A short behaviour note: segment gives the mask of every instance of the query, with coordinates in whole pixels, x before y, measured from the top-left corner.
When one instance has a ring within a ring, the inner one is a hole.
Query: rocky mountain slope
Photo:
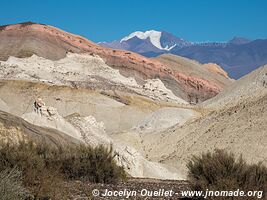
[[[128,77],[130,76],[134,78],[137,82],[142,84],[147,79],[152,79],[159,78],[166,86],[170,90],[179,97],[183,96],[185,100],[195,102],[197,98],[199,102],[214,96],[223,89],[223,88],[202,78],[197,80],[181,73],[177,73],[157,60],[152,60],[131,52],[119,50],[110,49],[102,47],[80,36],[74,35],[48,25],[36,24],[28,22],[14,25],[1,26],[0,31],[0,60],[7,61],[9,56],[20,57],[29,57],[34,54],[38,56],[51,60],[59,60],[65,58],[68,52],[75,53],[86,53],[92,56],[98,56],[103,60],[105,64],[114,69],[118,69],[121,75]],[[185,93],[176,86],[179,85],[190,90],[190,95],[178,94],[180,93]],[[199,92],[198,91],[200,87],[202,89],[202,93],[207,93],[204,98],[198,96]],[[192,95],[192,93],[197,93]]]
[[[191,155],[216,148],[226,148],[238,154],[243,153],[245,158],[252,162],[265,159],[266,155],[258,153],[267,149],[263,145],[266,141],[266,111],[264,106],[266,102],[266,67],[263,67],[237,82],[233,82],[218,65],[211,63],[203,65],[195,61],[171,55],[163,55],[157,58],[149,59],[131,52],[103,48],[83,38],[46,25],[28,23],[1,27],[0,32],[0,53],[2,60],[0,64],[0,134],[3,141],[11,140],[16,141],[23,139],[25,135],[30,138],[42,139],[54,145],[69,144],[73,145],[81,143],[96,146],[101,144],[107,146],[113,145],[117,163],[125,168],[132,177],[144,177],[162,179],[186,179],[185,165]],[[40,97],[45,103],[41,110],[41,115],[34,110],[34,101]],[[216,95],[217,96],[205,102],[201,102]],[[220,93],[224,87],[228,87],[224,92]]]
[[[267,39],[262,39],[250,40],[245,38],[235,37],[227,42],[198,42],[200,43],[186,41],[164,31],[159,31],[151,30],[143,32],[138,31],[132,33],[118,41],[99,43],[100,45],[111,48],[128,50],[139,53],[148,57],[152,57],[168,53],[185,57],[198,61],[201,63],[215,63],[223,67],[224,70],[227,71],[230,77],[237,79],[249,73],[255,69],[267,63],[266,57],[267,53]]]
[[[204,80],[209,83],[212,83],[217,85],[217,87],[222,87],[222,88],[226,87],[231,84],[234,80],[230,79],[225,71],[221,69],[221,67],[217,65],[212,63],[208,63],[203,65],[199,63],[196,61],[185,58],[180,56],[176,56],[172,54],[164,54],[155,58],[155,60],[158,60],[163,63],[177,73],[181,73],[191,77],[198,81]],[[205,99],[208,97],[205,97],[206,93],[204,88],[199,88],[199,90],[198,91],[190,90],[190,87],[182,87],[185,85],[177,85],[178,88],[182,91],[184,96],[188,95],[193,97],[196,92],[198,93],[198,97],[203,97],[199,99]]]
[[[184,123],[176,122],[163,130],[157,127],[153,122],[155,118],[153,114],[141,123],[142,127],[121,133],[112,135],[113,139],[122,141],[126,144],[134,146],[137,149],[150,160],[160,162],[179,169],[180,172],[185,175],[187,173],[186,164],[193,155],[198,155],[204,152],[211,151],[217,148],[224,149],[233,153],[237,156],[242,155],[244,159],[251,163],[263,162],[266,166],[267,149],[266,147],[267,139],[266,131],[267,125],[267,112],[266,108],[267,98],[267,66],[263,66],[257,70],[237,81],[231,85],[222,93],[198,106],[192,108],[198,115],[186,119]],[[164,127],[164,121],[159,120],[156,125],[162,124]],[[178,117],[169,117],[173,119]]]
[[[192,120],[181,126],[174,126],[166,131],[157,133],[143,134],[141,138],[145,150],[145,154],[152,160],[156,160],[176,166],[179,166],[182,171],[186,170],[185,165],[191,156],[212,150],[216,148],[229,150],[237,155],[242,154],[243,158],[251,163],[262,162],[267,165],[267,150],[266,146],[267,140],[266,130],[267,126],[267,112],[266,108],[267,100],[267,65],[260,68],[252,73],[237,81],[218,96],[204,103],[202,108],[199,110],[203,113],[202,117]]]
[[[266,95],[267,79],[267,65],[265,65],[254,71],[248,75],[242,78],[235,83],[226,88],[222,93],[215,97],[203,103],[203,106],[214,109],[220,109],[218,108],[234,105],[240,102],[251,101],[258,98],[263,97]]]

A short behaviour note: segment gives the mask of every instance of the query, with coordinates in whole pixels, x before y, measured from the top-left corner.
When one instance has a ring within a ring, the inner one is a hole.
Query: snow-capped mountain
[[[140,31],[134,32],[127,36],[122,39],[121,39],[120,43],[121,42],[127,41],[135,37],[139,38],[140,39],[144,40],[148,38],[149,38],[149,40],[153,45],[159,49],[163,50],[167,50],[168,51],[172,49],[172,48],[176,46],[176,44],[174,44],[171,46],[170,46],[167,44],[163,47],[161,43],[162,32],[153,30],[149,30],[151,31],[142,32]]]
[[[196,43],[187,41],[177,37],[167,32],[163,31],[150,30],[145,32],[139,31],[134,32],[119,40],[111,42],[99,43],[99,45],[106,47],[131,51],[141,54],[147,57],[155,57],[162,54],[168,53],[185,57],[199,61],[201,63],[215,63],[221,66],[233,78],[239,78],[260,66],[267,64],[267,39],[261,39],[251,40],[240,37],[235,37],[227,42],[205,42],[201,43],[197,42]]]
[[[127,36],[126,36],[120,40],[118,40],[108,43],[107,42],[99,43],[102,46],[113,48],[128,50],[143,54],[152,53],[163,53],[167,52],[171,50],[175,47],[180,47],[188,45],[190,43],[171,34],[167,32],[163,31],[150,30],[148,31],[143,32],[141,31],[137,31],[132,33]]]

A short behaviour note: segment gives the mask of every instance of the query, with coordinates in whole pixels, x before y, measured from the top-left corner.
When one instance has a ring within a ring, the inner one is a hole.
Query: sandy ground
[[[9,112],[9,108],[7,104],[6,105],[6,101],[5,103],[0,97],[0,110],[2,111]]]
[[[142,121],[136,125],[133,129],[133,131],[137,131],[141,133],[146,133],[148,132],[153,133],[161,131],[171,127],[175,125],[177,126],[181,126],[182,125],[186,122],[193,119],[193,118],[197,117],[197,113],[190,109],[177,108],[165,107],[167,108],[162,108],[157,110],[149,115]]]

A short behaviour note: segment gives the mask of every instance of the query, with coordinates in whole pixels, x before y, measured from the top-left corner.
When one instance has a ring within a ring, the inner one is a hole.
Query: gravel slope
[[[213,99],[205,102],[203,106],[207,106],[212,111],[202,117],[187,123],[181,127],[173,127],[158,134],[146,134],[142,135],[143,146],[145,147],[146,153],[150,159],[170,164],[177,167],[185,173],[186,171],[186,163],[192,156],[218,148],[233,152],[237,155],[242,154],[247,161],[252,163],[261,162],[267,165],[267,107],[266,109],[267,101],[266,70],[266,66],[257,70],[240,80],[236,82],[222,93]]]
[[[265,96],[267,93],[267,65],[265,65],[238,80],[234,83],[228,87],[224,89],[224,91],[217,95],[217,96],[202,103],[203,107],[214,109],[219,109],[223,107],[236,105],[237,103],[247,101],[253,100],[253,99]]]

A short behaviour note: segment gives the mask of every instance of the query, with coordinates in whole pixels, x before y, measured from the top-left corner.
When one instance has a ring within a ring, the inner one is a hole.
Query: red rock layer
[[[169,79],[177,83],[180,91],[183,91],[187,95],[181,95],[184,99],[197,102],[205,100],[214,96],[220,92],[222,88],[214,83],[203,79],[187,76],[181,73],[174,72],[169,68],[158,61],[147,58],[135,53],[121,50],[116,50],[102,47],[80,36],[72,34],[51,26],[31,23],[25,23],[21,24],[11,25],[0,27],[0,59],[5,60],[10,56],[25,57],[35,54],[52,60],[56,60],[65,57],[67,52],[82,53],[88,53],[94,55],[99,55],[110,66],[119,69],[123,75],[134,76],[137,80],[141,80],[149,78],[159,78],[163,80]],[[170,89],[175,90],[176,88],[169,85]]]

